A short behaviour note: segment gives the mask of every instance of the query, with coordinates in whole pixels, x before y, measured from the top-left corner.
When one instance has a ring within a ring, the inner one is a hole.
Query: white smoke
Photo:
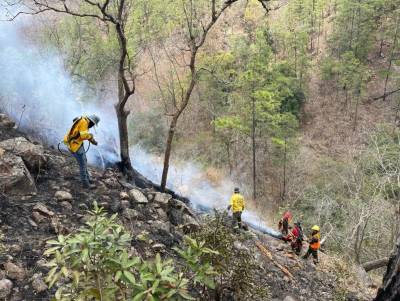
[[[101,121],[96,131],[96,139],[99,143],[98,147],[92,147],[88,153],[88,162],[104,165],[103,159],[108,162],[118,162],[118,129],[112,99],[107,99],[100,103],[92,99],[85,99],[85,88],[82,83],[78,84],[73,82],[70,76],[64,69],[62,59],[49,49],[44,52],[23,39],[17,30],[18,24],[6,22],[0,22],[0,110],[10,115],[19,125],[22,130],[37,135],[49,145],[57,146],[70,127],[74,117],[95,113],[100,116]],[[231,180],[227,179],[217,184],[207,179],[201,169],[193,163],[185,163],[177,165],[171,164],[167,186],[181,195],[189,198],[195,208],[206,210],[213,208],[222,209],[226,208],[229,203],[229,198],[235,185]],[[133,166],[143,175],[156,183],[160,182],[162,170],[162,161],[156,156],[147,154],[144,150],[138,147],[133,147],[132,152]],[[263,227],[261,219],[254,213],[246,211],[244,215],[244,220]]]

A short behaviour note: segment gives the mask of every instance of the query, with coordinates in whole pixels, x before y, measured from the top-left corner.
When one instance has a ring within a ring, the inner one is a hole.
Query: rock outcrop
[[[27,195],[32,193],[36,193],[36,188],[35,183],[30,173],[21,158],[1,148],[0,149],[0,187],[1,191],[9,194],[18,195]]]
[[[16,138],[10,139],[0,142],[0,148],[12,153],[17,156],[21,157],[29,170],[34,173],[38,173],[42,169],[46,167],[48,161],[45,155],[43,146],[33,144],[23,137],[18,137]]]

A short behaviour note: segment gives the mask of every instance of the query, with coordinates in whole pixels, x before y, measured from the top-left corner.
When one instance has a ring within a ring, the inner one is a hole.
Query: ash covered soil
[[[171,248],[181,244],[184,234],[196,231],[202,226],[203,216],[193,212],[183,199],[171,194],[160,193],[157,189],[138,175],[135,185],[127,182],[116,169],[99,170],[91,167],[90,172],[97,188],[93,190],[82,190],[79,180],[78,168],[73,158],[61,155],[58,151],[44,146],[17,130],[6,116],[0,114],[0,218],[1,243],[0,266],[0,300],[50,300],[54,295],[55,289],[48,289],[44,280],[48,269],[44,266],[46,259],[43,255],[47,241],[61,234],[73,233],[88,220],[87,210],[91,208],[94,200],[110,213],[118,213],[119,219],[133,235],[131,251],[146,259],[155,257],[156,253],[178,261],[177,254]],[[365,275],[354,269],[348,267],[326,255],[322,254],[320,266],[316,267],[311,262],[300,259],[290,252],[290,246],[274,238],[251,231],[238,234],[237,248],[251,253],[259,263],[258,273],[260,281],[259,285],[267,285],[271,294],[269,300],[315,300],[370,300],[374,291]],[[22,168],[23,175],[19,174],[20,181],[14,182],[6,177],[12,177],[9,164]],[[144,233],[150,238],[146,242],[135,238]],[[224,300],[239,300],[232,291]],[[26,169],[17,162],[21,157],[25,161]],[[22,151],[18,149],[21,143],[29,148]],[[44,164],[34,165],[35,161],[43,160]],[[199,296],[198,300],[207,300]]]

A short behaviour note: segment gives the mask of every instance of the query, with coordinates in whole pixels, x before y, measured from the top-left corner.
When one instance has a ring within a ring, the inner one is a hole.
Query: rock
[[[169,194],[163,193],[157,192],[159,193],[155,193],[154,197],[154,201],[165,207],[167,207],[169,200],[173,199],[171,198],[173,197]]]
[[[148,201],[144,194],[140,191],[136,189],[131,189],[128,194],[132,202],[139,204],[147,204],[148,202]]]
[[[159,220],[158,220],[153,223],[152,228],[153,229],[159,232],[160,234],[165,235],[169,234],[170,232],[170,223],[166,222],[163,222]]]
[[[15,126],[15,122],[10,119],[6,114],[0,114],[0,128],[13,128]]]
[[[131,220],[136,219],[139,215],[139,214],[136,210],[129,208],[127,208],[123,210],[122,215],[125,218],[129,220]]]
[[[120,206],[122,209],[126,209],[130,208],[130,201],[128,200],[121,200]]]
[[[1,270],[0,271],[0,280],[4,279],[6,276],[6,275],[5,271]]]
[[[195,216],[194,214],[188,206],[183,202],[178,200],[172,199],[170,199],[168,203],[167,214],[170,221],[173,225],[178,225],[188,223],[193,221],[191,219],[189,222],[184,220],[186,219],[184,218],[189,219],[189,217],[193,218]],[[185,217],[188,216],[187,218]]]
[[[201,227],[197,220],[194,218],[188,215],[185,215],[184,217],[182,229],[185,234],[186,234],[199,231]]]
[[[25,270],[22,268],[11,262],[7,262],[4,264],[4,268],[8,277],[11,279],[16,280],[22,280],[25,278],[26,274]]]
[[[40,293],[46,291],[48,288],[46,284],[43,280],[40,274],[35,274],[33,277],[32,286],[35,292]]]
[[[47,208],[44,204],[40,203],[37,203],[33,208],[33,210],[43,214],[47,216],[51,217],[55,215],[54,212],[53,212]]]
[[[64,210],[69,212],[72,211],[72,207],[73,208],[71,204],[72,203],[70,203],[67,201],[62,201],[60,204],[63,209]]]
[[[62,190],[55,192],[55,198],[59,201],[69,201],[73,200],[73,198],[72,194],[66,191],[60,191]]]
[[[86,204],[82,203],[81,202],[78,206],[79,209],[82,210],[86,210],[84,211],[89,210],[89,208]]]
[[[111,177],[103,180],[103,182],[109,187],[115,189],[120,188],[121,186],[118,182],[116,178],[113,177],[111,178]]]
[[[160,243],[156,243],[152,245],[152,249],[156,252],[164,252],[166,247],[164,244]]]
[[[0,142],[0,148],[2,148],[9,152],[10,152],[17,156],[21,157],[30,171],[36,173],[42,169],[47,167],[48,160],[44,153],[44,150],[43,146],[33,144],[23,137],[17,137],[19,138],[10,139]]]
[[[157,211],[156,212],[157,214],[159,219],[164,221],[168,220],[168,217],[166,213],[163,209],[159,208],[155,210]]]
[[[35,193],[37,190],[33,179],[30,173],[21,158],[15,155],[0,148],[0,182],[2,187],[2,191],[8,194],[15,195],[27,195],[31,193]]]
[[[128,200],[129,198],[129,194],[126,192],[122,191],[121,193],[120,191],[120,199],[123,200]]]
[[[4,279],[0,280],[0,299],[4,298],[4,299],[9,296],[11,292],[13,287],[13,283],[8,279]]]
[[[291,296],[287,296],[282,300],[285,301],[298,301],[296,299]]]
[[[36,223],[40,224],[40,223],[46,219],[47,218],[39,213],[40,212],[35,211],[33,212],[32,213],[32,217],[35,223],[35,224],[37,228],[37,224]],[[32,223],[31,225],[35,227]]]
[[[235,241],[233,245],[235,249],[239,250],[240,251],[245,251],[250,252],[250,250],[243,244],[239,241]]]

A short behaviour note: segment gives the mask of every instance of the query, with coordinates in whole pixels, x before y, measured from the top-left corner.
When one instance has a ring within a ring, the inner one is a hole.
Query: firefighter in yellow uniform
[[[242,227],[242,223],[241,216],[243,211],[245,207],[244,197],[240,194],[240,189],[235,187],[234,192],[234,193],[231,197],[230,201],[230,205],[228,206],[228,210],[232,210],[233,216],[233,224],[235,229],[243,228]]]
[[[85,150],[83,144],[84,141],[87,140],[92,144],[97,145],[97,143],[93,136],[88,129],[98,124],[100,120],[99,116],[93,115],[88,116],[84,116],[77,118],[73,119],[73,124],[71,128],[68,133],[64,137],[64,144],[66,144],[70,151],[77,161],[79,165],[81,182],[84,188],[95,188],[91,184],[91,180],[87,168],[87,160]]]
[[[321,245],[320,240],[320,227],[316,225],[314,225],[311,229],[312,231],[311,238],[309,241],[309,248],[307,252],[303,257],[305,259],[306,259],[311,255],[313,256],[313,260],[314,264],[317,264],[318,262],[318,249],[319,251]]]

